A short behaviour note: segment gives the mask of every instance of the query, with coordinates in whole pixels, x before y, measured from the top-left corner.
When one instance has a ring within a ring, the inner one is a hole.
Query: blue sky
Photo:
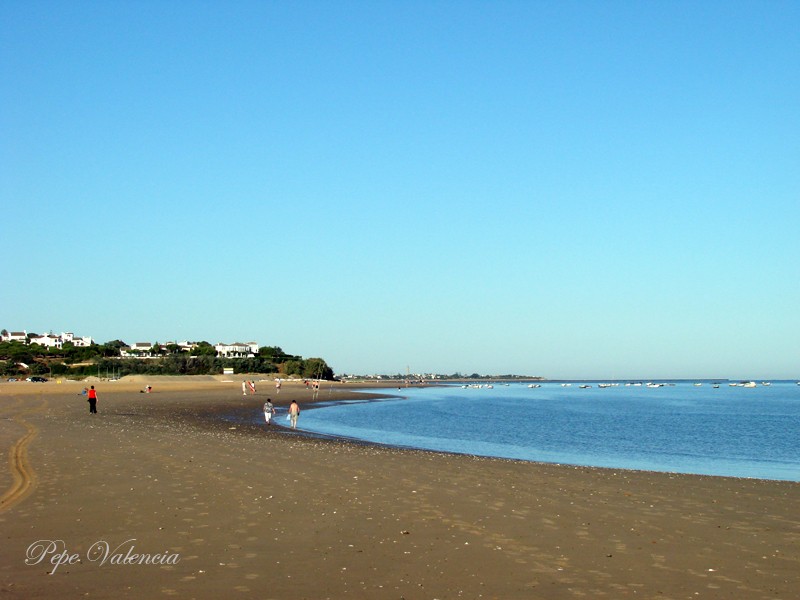
[[[800,378],[800,28],[800,3],[790,2],[141,2],[5,2],[0,5],[0,193],[5,253],[0,290],[0,328],[90,334],[100,341],[256,341],[308,357],[323,356],[337,372],[523,373],[550,377],[625,378],[673,377]]]

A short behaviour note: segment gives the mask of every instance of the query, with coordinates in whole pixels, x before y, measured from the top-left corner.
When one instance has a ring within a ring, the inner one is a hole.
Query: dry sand
[[[152,378],[123,382],[97,382],[99,415],[89,415],[81,384],[0,384],[0,441],[9,458],[0,472],[0,598],[114,598],[435,599],[687,598],[800,599],[800,484],[794,483],[567,467],[405,450],[313,438],[251,421],[269,394],[281,407],[293,397],[306,406],[312,394],[301,385],[286,383],[276,397],[273,383],[260,381],[256,396],[241,396],[241,378]],[[117,564],[130,552],[164,564]],[[321,398],[353,396],[353,392],[325,386]],[[152,395],[138,392],[147,382],[155,386]],[[98,553],[106,542],[110,550],[105,562]],[[51,564],[59,554],[64,564]]]

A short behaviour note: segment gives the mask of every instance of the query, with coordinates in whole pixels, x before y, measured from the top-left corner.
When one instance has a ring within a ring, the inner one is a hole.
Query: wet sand
[[[154,394],[139,393],[147,381],[97,382],[99,415],[89,415],[82,383],[0,384],[0,442],[7,457],[0,472],[0,598],[272,598],[276,599],[623,598],[797,598],[800,587],[800,483],[569,467],[406,450],[309,437],[256,421],[267,395],[280,407],[279,424],[291,397],[307,407],[312,393],[300,384],[284,384],[278,396],[272,382],[257,382],[257,395],[242,397],[241,378],[228,383],[212,378],[151,378]],[[324,385],[320,399],[354,397],[352,390]],[[156,564],[123,564],[141,561],[143,555]],[[64,564],[51,564],[59,553]],[[103,563],[104,542],[110,550]]]

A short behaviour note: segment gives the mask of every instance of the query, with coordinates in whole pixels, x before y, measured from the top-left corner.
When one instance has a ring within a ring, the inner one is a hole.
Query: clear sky
[[[675,377],[798,378],[800,369],[800,3],[792,1],[723,2],[215,1],[147,1],[102,2],[10,0],[0,3],[0,182],[3,264],[0,268],[0,328],[41,332],[71,331],[103,341],[254,341],[308,357],[323,356],[337,373],[443,372],[520,373],[557,378],[642,378]]]

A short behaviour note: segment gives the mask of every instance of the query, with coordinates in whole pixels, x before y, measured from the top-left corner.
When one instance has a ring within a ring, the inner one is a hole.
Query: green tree
[[[216,351],[214,347],[209,343],[205,341],[201,341],[191,350],[190,354],[193,356],[210,356],[212,357],[216,356]]]
[[[285,356],[285,354],[281,348],[276,346],[272,347],[264,346],[259,348],[258,356],[266,358],[273,359],[280,357]]]
[[[12,361],[0,361],[0,374],[5,377],[16,376],[19,371],[17,365]]]
[[[303,376],[303,365],[302,361],[298,360],[288,360],[280,365],[279,371],[284,374],[288,376],[294,375]]]
[[[63,363],[58,362],[50,363],[50,373],[55,376],[67,374],[69,370],[69,366]]]
[[[3,359],[15,362],[20,362],[31,363],[34,359],[34,355],[31,349],[31,347],[18,341],[11,341],[0,343],[0,359]]]
[[[93,344],[90,348],[93,348],[95,353],[105,357],[116,357],[121,356],[121,349],[128,346],[122,340],[113,340],[99,346]]]
[[[49,368],[47,364],[42,362],[36,361],[29,365],[29,372],[34,375],[44,375],[49,373]]]
[[[333,371],[322,358],[310,358],[303,361],[303,370],[302,374],[304,378],[322,379],[329,380],[333,379]]]

